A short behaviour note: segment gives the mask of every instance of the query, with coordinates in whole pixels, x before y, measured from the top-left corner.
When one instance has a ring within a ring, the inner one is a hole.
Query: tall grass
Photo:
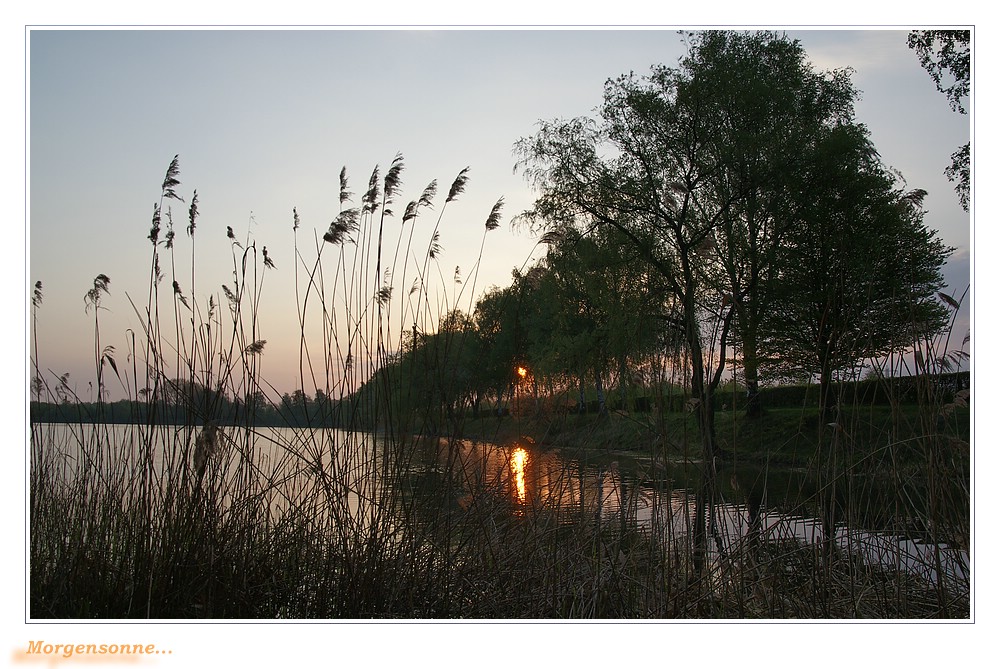
[[[416,366],[390,364],[417,351],[417,334],[434,333],[469,291],[471,306],[482,250],[470,286],[449,285],[439,265],[445,209],[467,188],[468,169],[457,174],[429,232],[421,214],[434,206],[438,183],[429,184],[397,220],[391,208],[402,191],[403,160],[397,155],[383,177],[375,168],[358,207],[353,207],[346,170],[340,174],[339,212],[323,234],[303,241],[298,211],[293,210],[295,298],[299,330],[298,390],[330,399],[300,423],[277,429],[259,427],[255,412],[283,408],[280,392],[261,377],[265,286],[276,265],[258,240],[229,231],[233,281],[214,294],[196,285],[197,193],[188,204],[189,273],[182,270],[168,200],[181,200],[178,158],[170,162],[154,214],[147,303],[133,306],[139,327],[128,334],[128,368],[117,364],[114,350],[103,346],[98,309],[110,281],[101,274],[86,295],[93,310],[98,407],[110,368],[135,412],[129,425],[112,425],[100,415],[65,425],[32,424],[30,451],[30,605],[32,618],[415,618],[882,617],[968,616],[968,574],[940,576],[934,582],[862,557],[851,546],[875,514],[900,534],[922,532],[941,573],[945,542],[968,548],[968,474],[958,438],[942,430],[963,395],[943,395],[930,384],[919,395],[920,426],[903,426],[899,410],[878,451],[855,456],[850,444],[869,428],[863,406],[855,406],[834,429],[817,425],[817,455],[808,465],[819,485],[798,500],[825,521],[816,541],[804,540],[767,512],[759,481],[719,486],[704,529],[713,539],[707,566],[695,566],[696,504],[668,463],[691,450],[684,427],[661,415],[648,426],[655,435],[627,477],[625,461],[606,457],[587,467],[545,469],[544,451],[517,449],[485,439],[462,439],[464,411],[441,422],[443,408],[409,401],[418,391]],[[440,370],[467,344],[457,333],[439,339]],[[931,380],[939,354],[923,341],[917,372]],[[521,493],[517,479],[529,473],[546,481],[534,494]],[[171,293],[162,295],[161,255],[169,252]],[[866,498],[889,514],[858,513],[852,498]],[[664,376],[688,363],[676,351],[657,371]],[[487,215],[484,236],[498,227],[501,199]],[[56,379],[38,385],[38,396],[62,393]],[[834,538],[847,532],[847,549]],[[32,309],[41,308],[40,284]]]

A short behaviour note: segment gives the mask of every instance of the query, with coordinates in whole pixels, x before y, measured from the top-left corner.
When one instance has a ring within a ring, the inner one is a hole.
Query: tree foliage
[[[521,169],[539,194],[533,207],[520,218],[535,230],[553,233],[576,229],[581,237],[610,229],[646,273],[655,274],[662,290],[660,304],[674,317],[661,325],[681,331],[691,365],[689,382],[707,453],[713,453],[713,395],[736,348],[748,387],[756,387],[759,365],[817,373],[825,378],[863,359],[907,344],[898,335],[917,322],[926,333],[942,326],[935,294],[941,283],[940,267],[949,252],[923,225],[918,196],[905,193],[879,158],[852,109],[857,96],[847,71],[815,72],[798,42],[776,33],[709,32],[688,35],[689,51],[676,67],[654,66],[646,77],[629,74],[607,81],[599,117],[540,122],[538,133],[517,143]],[[616,318],[629,311],[619,307]]]
[[[685,61],[691,77],[701,91],[710,116],[716,119],[705,149],[719,169],[707,178],[719,201],[730,203],[723,213],[706,260],[718,289],[733,310],[733,326],[747,391],[747,413],[753,417],[760,413],[758,393],[761,326],[772,306],[775,256],[795,222],[801,205],[799,194],[812,186],[798,177],[805,172],[809,154],[827,127],[851,122],[856,93],[846,70],[824,73],[814,71],[799,43],[774,34],[713,32],[699,36],[689,57]]]
[[[971,30],[914,30],[908,34],[908,46],[916,51],[922,67],[928,72],[935,84],[937,90],[945,94],[953,111],[966,114],[965,101],[971,92]],[[952,163],[944,172],[948,179],[954,183],[962,206],[965,211],[969,211],[970,183],[970,144],[966,143],[951,155]]]
[[[775,297],[764,327],[768,367],[772,374],[793,376],[814,375],[820,378],[823,405],[834,404],[829,390],[835,374],[854,369],[860,362],[909,347],[921,336],[938,332],[946,323],[946,312],[936,296],[943,283],[941,268],[950,252],[923,223],[921,205],[925,191],[905,191],[891,172],[882,165],[863,126],[845,125],[829,129],[814,151],[805,176],[812,184],[804,196],[799,221],[790,231],[775,260]]]
[[[965,30],[914,30],[909,33],[907,41],[909,47],[915,50],[922,66],[932,78],[938,90],[946,95],[953,110],[962,114],[966,113],[964,102],[970,93],[971,57],[970,45],[971,31]]]

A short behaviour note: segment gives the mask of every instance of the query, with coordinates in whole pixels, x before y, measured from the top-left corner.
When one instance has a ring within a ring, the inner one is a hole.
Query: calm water
[[[503,502],[515,516],[553,510],[570,522],[588,521],[628,525],[666,542],[688,539],[694,522],[695,502],[689,483],[697,480],[697,468],[680,465],[662,465],[605,455],[585,458],[524,443],[505,446],[467,442],[416,441],[402,449],[390,449],[383,438],[369,433],[261,428],[255,431],[226,427],[221,434],[205,475],[227,504],[231,488],[250,489],[275,518],[294,506],[322,516],[333,515],[337,522],[392,522],[387,507],[424,486],[449,492],[444,500],[437,494],[434,502],[464,510],[481,494]],[[31,467],[48,469],[57,479],[70,480],[82,471],[98,486],[114,480],[147,480],[163,489],[185,477],[194,480],[196,472],[180,463],[193,461],[200,431],[182,427],[107,426],[35,425],[32,433]],[[789,470],[748,470],[720,471],[720,498],[711,519],[711,548],[714,558],[733,551],[749,537],[817,544],[825,540],[824,526],[808,501],[814,497],[806,474]],[[880,564],[936,582],[943,571],[949,583],[969,584],[969,557],[965,551],[920,542],[917,538],[880,530],[878,516],[866,519],[858,514],[860,529],[836,522],[832,535],[834,542],[872,564]],[[402,472],[398,477],[385,477],[387,471]]]

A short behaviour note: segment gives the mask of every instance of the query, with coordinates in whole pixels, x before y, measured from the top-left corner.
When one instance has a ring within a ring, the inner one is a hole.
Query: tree
[[[716,456],[712,407],[713,380],[706,380],[702,323],[710,285],[705,279],[700,251],[704,249],[727,204],[715,202],[705,185],[707,176],[716,167],[703,159],[703,137],[711,120],[701,110],[699,95],[684,72],[656,66],[649,77],[640,80],[631,74],[606,83],[601,125],[587,118],[543,123],[538,134],[517,144],[523,170],[540,195],[525,218],[533,225],[549,229],[568,226],[607,226],[618,230],[649,265],[664,278],[668,290],[680,304],[686,343],[692,362],[691,390],[698,405],[699,425],[706,457],[710,460]]]
[[[776,294],[765,325],[768,366],[777,373],[819,376],[822,412],[836,404],[831,385],[837,373],[853,369],[863,360],[906,348],[917,337],[938,332],[946,323],[947,314],[936,297],[944,282],[940,270],[951,251],[922,223],[922,191],[904,191],[880,161],[863,126],[847,124],[831,128],[812,156],[812,164],[801,177],[812,184],[802,197],[801,220],[791,231],[776,260]]]
[[[629,376],[629,359],[639,357],[655,348],[657,327],[662,327],[663,295],[645,263],[614,228],[600,227],[584,230],[570,226],[548,232],[543,239],[548,245],[546,256],[535,266],[541,272],[530,305],[527,331],[530,354],[536,368],[577,381],[580,389],[580,409],[584,408],[583,388],[588,378],[594,379],[599,412],[605,412],[606,382],[611,380],[616,367],[622,407],[626,401],[625,389]]]
[[[646,78],[627,75],[606,82],[600,123],[587,119],[542,123],[538,134],[517,144],[523,170],[539,193],[533,208],[524,217],[541,228],[577,225],[616,228],[650,267],[664,278],[669,298],[676,303],[691,365],[690,387],[702,445],[704,468],[696,513],[696,570],[700,571],[704,555],[705,517],[715,497],[715,459],[718,454],[715,437],[714,395],[726,366],[726,345],[734,311],[724,303],[713,276],[714,268],[708,258],[714,246],[714,236],[737,199],[734,193],[722,199],[712,182],[725,168],[711,146],[720,144],[719,115],[714,113],[713,86],[700,86],[695,67],[701,54],[698,40],[677,69],[655,66]]]
[[[502,409],[504,398],[514,383],[517,361],[524,358],[523,341],[523,329],[519,311],[521,288],[519,284],[520,274],[515,271],[513,285],[503,289],[495,287],[484,294],[477,303],[473,317],[478,338],[480,359],[476,367],[476,386],[483,390],[483,394],[492,393],[496,399],[494,407],[498,412]]]
[[[545,260],[536,266],[540,276],[539,289],[544,291],[544,302],[549,305],[545,326],[538,322],[528,330],[534,335],[543,332],[548,336],[534,338],[535,359],[547,361],[548,368],[575,380],[579,390],[578,411],[586,411],[585,389],[589,376],[594,381],[599,413],[605,413],[605,361],[607,357],[610,322],[617,310],[609,309],[604,293],[614,289],[614,285],[608,285],[597,267],[599,250],[593,238],[584,236],[574,228],[567,228],[546,238],[551,242]]]
[[[812,187],[801,179],[810,150],[828,126],[851,120],[857,94],[846,71],[823,73],[814,71],[800,43],[772,33],[712,32],[700,35],[686,64],[699,90],[708,115],[717,119],[704,149],[718,169],[706,176],[718,202],[728,202],[705,256],[724,301],[732,306],[734,342],[739,351],[747,393],[746,412],[751,418],[761,413],[758,372],[762,323],[771,308],[774,260],[797,216],[796,196]]]
[[[971,31],[965,30],[914,30],[908,34],[908,46],[916,51],[922,67],[928,72],[939,91],[945,94],[953,110],[966,115],[964,100],[970,96],[971,55],[970,46]],[[949,180],[956,183],[955,189],[959,196],[963,209],[968,212],[970,191],[970,144],[966,143],[952,154],[952,164],[944,171]]]

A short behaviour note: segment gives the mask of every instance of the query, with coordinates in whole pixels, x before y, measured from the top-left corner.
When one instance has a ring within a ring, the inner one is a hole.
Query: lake
[[[360,529],[373,523],[399,523],[403,517],[426,517],[443,512],[460,514],[485,500],[515,517],[547,513],[564,524],[585,522],[633,530],[665,545],[690,541],[695,518],[695,486],[701,473],[697,463],[668,462],[622,454],[546,449],[527,441],[506,445],[432,439],[387,439],[384,435],[328,429],[220,428],[218,443],[201,480],[191,465],[201,430],[179,426],[104,425],[32,425],[31,468],[48,472],[48,480],[109,488],[121,485],[123,498],[145,485],[163,492],[185,486],[204,486],[223,506],[250,499],[278,522],[290,508],[311,512],[318,522],[349,524]],[[756,467],[720,468],[718,499],[710,516],[709,560],[719,562],[752,541],[793,541],[820,549],[826,540],[859,559],[935,583],[944,577],[947,587],[968,594],[971,567],[968,552],[946,544],[924,543],[918,533],[894,526],[882,505],[856,503],[871,490],[859,481],[857,494],[846,495],[843,519],[824,522],[814,501],[820,492],[807,471]]]

